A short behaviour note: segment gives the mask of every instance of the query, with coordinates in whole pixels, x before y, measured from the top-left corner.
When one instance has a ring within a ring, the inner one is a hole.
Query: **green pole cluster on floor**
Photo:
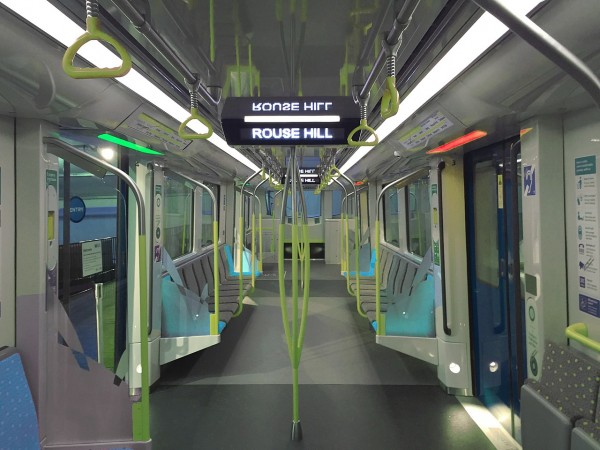
[[[302,439],[302,432],[299,414],[299,369],[306,328],[310,287],[310,254],[307,216],[296,158],[296,152],[294,147],[291,155],[287,173],[279,227],[278,252],[278,271],[280,298],[283,324],[292,370],[293,392],[293,415],[291,436],[292,440],[298,441]],[[292,315],[290,328],[285,281],[284,254],[285,228],[285,214],[287,203],[287,196],[291,189],[292,207],[291,241],[292,251],[292,292],[291,301]],[[298,224],[297,194],[299,193],[302,200],[302,224]],[[300,285],[303,289],[302,310],[299,306],[299,297]],[[302,240],[300,240],[300,227],[302,232]],[[300,261],[300,272],[298,265]]]

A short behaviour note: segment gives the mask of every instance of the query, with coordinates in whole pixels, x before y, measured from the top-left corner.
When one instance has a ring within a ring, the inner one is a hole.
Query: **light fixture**
[[[479,130],[475,130],[465,135],[451,141],[447,143],[437,147],[426,152],[426,154],[436,154],[446,152],[456,148],[464,145],[468,143],[486,136],[488,133],[484,131]]]
[[[451,362],[448,367],[451,372],[455,374],[456,374],[460,373],[461,369],[460,365],[454,362]]]
[[[376,132],[381,142],[394,131],[406,122],[414,114],[484,53],[500,38],[504,35],[508,28],[486,11],[425,76],[421,81],[401,102],[399,113],[384,122],[377,128]],[[504,0],[503,3],[515,13],[525,15],[535,8],[543,0]],[[358,148],[345,164],[339,170],[344,173],[352,167],[374,147],[363,146]]]
[[[247,123],[331,123],[340,122],[341,119],[339,115],[322,115],[320,116],[317,115],[313,116],[244,116],[244,122]]]
[[[69,18],[46,0],[0,0],[0,4],[4,5],[65,46],[69,46],[84,33],[84,29]],[[128,74],[115,80],[122,84],[178,121],[183,123],[189,116],[189,110],[183,108],[135,69],[131,69]],[[96,67],[112,67],[120,65],[120,59],[108,49],[97,41],[89,41],[77,53]],[[207,140],[220,149],[252,170],[256,171],[260,170],[255,164],[239,152],[231,147],[221,138],[216,133]],[[200,134],[206,132],[206,127],[196,120],[189,123],[188,127]]]
[[[100,139],[117,144],[130,149],[137,151],[141,153],[153,155],[163,155],[163,153],[157,151],[123,139],[105,133],[97,136]]]
[[[115,156],[115,152],[113,148],[107,146],[103,146],[98,149],[99,155],[104,159],[108,161],[112,160]]]

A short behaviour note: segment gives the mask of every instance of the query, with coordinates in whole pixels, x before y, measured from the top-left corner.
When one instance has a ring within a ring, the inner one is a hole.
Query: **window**
[[[399,228],[399,205],[398,200],[399,196],[398,194],[399,190],[395,188],[391,188],[384,193],[383,203],[384,221],[384,241],[394,246],[398,247],[400,246],[399,235],[400,237]]]
[[[164,207],[165,220],[164,233],[164,248],[173,259],[192,252],[193,246],[193,189],[187,186],[177,178],[166,177],[165,182]]]
[[[405,190],[406,194],[407,226],[407,250],[411,253],[423,257],[431,245],[431,225],[429,195],[429,182],[428,178],[423,178],[409,185]]]
[[[212,199],[209,193],[202,189],[201,192],[201,219],[200,242],[200,246],[203,247],[209,246],[213,244],[213,209],[214,207]],[[217,216],[219,211],[218,209],[220,194],[220,189],[219,185],[208,183],[204,183],[212,192],[215,196],[217,201]]]
[[[332,218],[337,219],[341,217],[342,190],[333,190],[332,193],[333,198],[332,201]]]
[[[321,194],[315,194],[313,190],[304,190],[303,193],[307,211],[307,218],[319,218],[321,215]],[[288,194],[288,198],[286,208],[286,214],[287,218],[292,218],[292,201],[291,194]],[[301,211],[300,198],[298,193],[297,201],[298,205],[298,211]],[[301,216],[299,213],[299,219]]]
[[[421,257],[425,255],[431,244],[431,228],[429,194],[429,178],[423,178],[401,189],[392,188],[385,192],[383,200],[384,226],[384,241],[404,251]]]

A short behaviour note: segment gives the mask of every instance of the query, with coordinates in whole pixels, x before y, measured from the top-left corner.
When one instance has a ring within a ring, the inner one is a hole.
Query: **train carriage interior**
[[[600,2],[593,0],[0,0],[0,450],[53,449],[476,449],[575,450],[600,449],[600,164]]]

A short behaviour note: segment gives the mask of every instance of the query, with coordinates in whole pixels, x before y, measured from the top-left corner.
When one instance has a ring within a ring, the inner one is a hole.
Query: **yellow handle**
[[[87,31],[74,42],[65,52],[62,62],[62,66],[65,73],[71,77],[77,79],[109,78],[125,76],[132,67],[132,61],[130,56],[124,47],[114,38],[101,30],[100,18],[96,17],[89,17],[86,19]],[[73,61],[77,53],[83,45],[93,40],[102,41],[111,45],[117,52],[122,61],[121,66],[112,68],[94,68],[77,67],[73,65]]]
[[[355,147],[364,146],[374,146],[379,143],[379,139],[375,131],[372,127],[368,126],[366,119],[360,119],[360,125],[353,130],[348,137],[348,144]],[[362,131],[367,131],[371,133],[374,139],[371,141],[354,141],[352,138],[357,132],[359,136]]]
[[[381,101],[381,118],[386,119],[392,117],[398,112],[399,108],[399,94],[396,87],[395,82],[395,77],[386,77],[386,87],[383,95]]]
[[[191,108],[191,113],[190,117],[183,122],[180,126],[178,132],[179,136],[183,139],[189,140],[202,139],[207,139],[213,134],[213,130],[212,126],[207,119],[200,115],[197,108]],[[194,133],[186,133],[185,129],[188,123],[193,120],[197,120],[201,123],[208,128],[207,132],[202,134]]]

